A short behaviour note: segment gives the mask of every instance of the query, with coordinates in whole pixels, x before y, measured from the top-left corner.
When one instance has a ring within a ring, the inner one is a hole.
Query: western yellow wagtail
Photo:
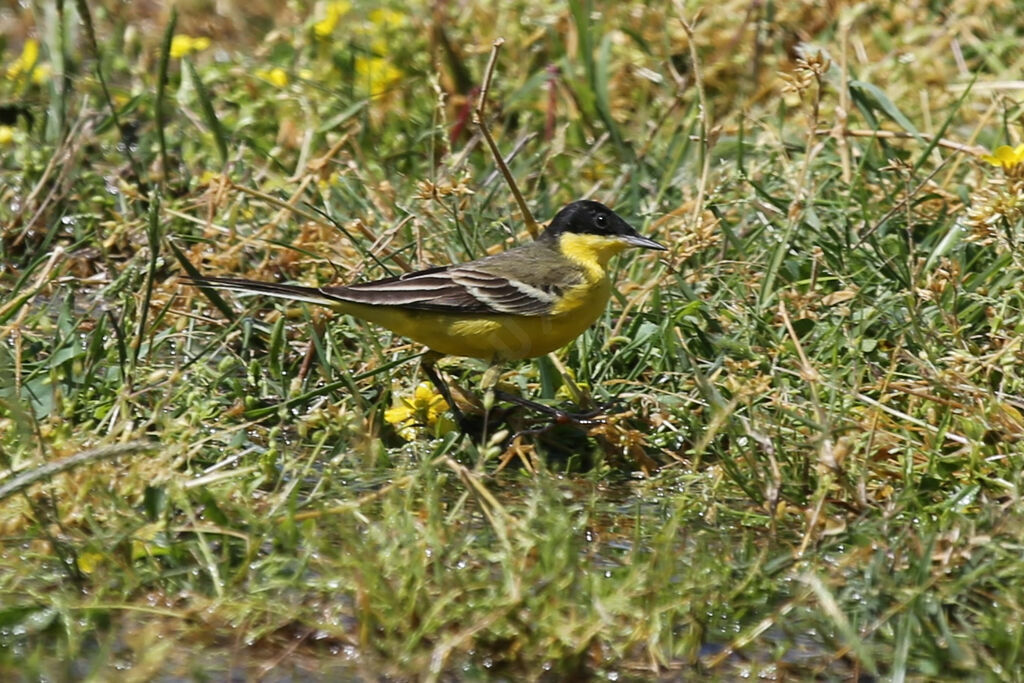
[[[606,266],[610,258],[630,246],[664,251],[666,247],[640,234],[612,210],[597,201],[574,201],[558,212],[544,232],[534,242],[469,262],[432,268],[380,280],[343,286],[308,287],[221,277],[199,277],[185,280],[192,285],[236,290],[325,305],[343,313],[377,324],[429,348],[420,363],[463,427],[466,423],[446,384],[435,369],[436,360],[445,355],[481,358],[493,363],[539,356],[564,346],[588,328],[603,313],[612,289]],[[522,405],[558,414],[547,406],[503,394]]]

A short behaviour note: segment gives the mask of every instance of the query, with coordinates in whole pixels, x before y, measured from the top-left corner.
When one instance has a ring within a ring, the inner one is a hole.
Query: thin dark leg
[[[468,426],[467,418],[458,407],[453,398],[449,387],[437,371],[435,365],[438,359],[442,357],[441,355],[433,352],[429,352],[421,358],[421,367],[428,378],[447,403],[449,408],[453,415],[462,432],[468,434],[467,426]]]

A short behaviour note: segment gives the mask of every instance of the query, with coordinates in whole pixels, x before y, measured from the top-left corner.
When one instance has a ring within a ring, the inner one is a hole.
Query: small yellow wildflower
[[[402,72],[395,67],[386,59],[379,57],[357,57],[355,61],[355,69],[361,82],[365,84],[371,96],[380,95],[392,87],[402,77]]]
[[[131,556],[133,560],[143,559],[147,557],[167,555],[168,550],[162,538],[165,528],[165,523],[161,521],[148,524],[136,530],[131,540]]]
[[[49,81],[52,75],[52,65],[49,63],[41,63],[43,64],[38,64],[32,73],[32,79],[33,83],[40,85]]]
[[[198,184],[202,186],[208,185],[221,180],[223,176],[218,172],[210,170],[204,170],[200,175],[198,179]]]
[[[418,428],[427,428],[435,437],[454,428],[454,423],[443,416],[448,407],[447,403],[431,384],[424,382],[417,386],[412,396],[400,396],[397,405],[385,411],[385,421],[394,426],[401,437],[408,441],[414,440],[419,432]]]
[[[405,15],[395,10],[387,8],[379,8],[370,12],[368,16],[370,22],[376,25],[388,28],[402,25],[405,21]]]
[[[556,391],[555,397],[559,400],[566,401],[576,401],[578,398],[573,391],[568,385],[563,383]],[[577,382],[576,386],[583,392],[584,396],[589,395],[589,384],[582,382]]]
[[[288,85],[289,81],[287,73],[283,68],[278,67],[268,70],[257,70],[255,73],[256,77],[267,81],[278,88],[283,88]]]
[[[96,552],[83,552],[78,554],[77,559],[77,565],[79,570],[85,574],[92,574],[105,559],[103,554]]]
[[[172,37],[170,49],[170,58],[179,59],[192,53],[203,51],[210,47],[211,42],[209,38],[205,37],[193,37],[183,34],[179,34]]]
[[[313,80],[315,75],[312,69],[306,68],[302,68],[298,70],[297,75],[300,79],[305,80]]]
[[[985,161],[1003,170],[1001,177],[987,177],[985,184],[971,193],[965,222],[972,230],[969,240],[984,245],[994,244],[1000,249],[1010,252],[1016,260],[1024,261],[1024,252],[1020,251],[1021,236],[1019,227],[1024,219],[1024,143],[1016,147],[1000,146],[991,155],[987,154],[980,157]]]
[[[24,75],[31,74],[38,61],[39,49],[38,41],[30,38],[25,41],[21,55],[13,62],[9,65],[6,71],[6,77],[10,80],[16,80]]]
[[[14,133],[15,131],[13,127],[5,125],[0,125],[0,145],[7,145],[13,142],[14,138]]]
[[[321,38],[325,38],[331,35],[342,17],[347,14],[351,7],[350,3],[344,0],[336,0],[327,3],[324,18],[314,23],[313,28],[315,35]]]
[[[1014,148],[1007,145],[1000,146],[994,150],[993,154],[982,155],[983,160],[995,166],[999,166],[1008,171],[1012,171],[1019,166],[1024,165],[1024,143]]]

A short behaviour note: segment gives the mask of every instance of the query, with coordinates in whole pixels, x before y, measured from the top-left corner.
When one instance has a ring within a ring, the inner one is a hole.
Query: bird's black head
[[[665,251],[667,248],[652,240],[642,236],[614,211],[599,202],[588,200],[579,200],[569,204],[557,213],[541,238],[557,240],[564,234],[587,235],[607,238],[624,246],[634,246]]]

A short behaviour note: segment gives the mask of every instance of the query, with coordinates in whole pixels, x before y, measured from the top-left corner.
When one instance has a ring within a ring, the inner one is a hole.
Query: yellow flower
[[[983,160],[995,166],[999,166],[1008,171],[1012,171],[1016,167],[1024,164],[1024,143],[1014,148],[1007,145],[1001,146],[995,149],[993,155],[986,154],[981,156]]]
[[[368,17],[371,22],[377,26],[390,27],[395,27],[405,23],[405,15],[397,11],[386,8],[380,8],[374,10],[369,13]]]
[[[200,175],[198,179],[198,184],[201,186],[209,185],[216,181],[218,181],[223,177],[220,173],[210,170],[204,170]]]
[[[38,85],[48,82],[52,74],[52,65],[49,63],[41,63],[43,64],[38,64],[32,73],[32,82]]]
[[[278,88],[283,88],[288,85],[289,79],[286,71],[279,66],[269,70],[257,70],[255,73],[256,77],[267,81]]]
[[[322,38],[325,38],[331,35],[342,17],[347,14],[351,6],[350,3],[344,0],[337,0],[327,3],[324,18],[314,23],[313,28],[315,35]]]
[[[448,408],[447,403],[431,384],[424,382],[417,386],[412,396],[400,396],[397,405],[385,411],[385,421],[394,426],[401,437],[408,441],[414,440],[418,433],[418,428],[427,428],[435,437],[454,428],[454,424],[443,415]]]
[[[103,554],[96,552],[82,552],[77,557],[77,564],[80,571],[85,574],[92,574],[105,559]]]
[[[211,42],[209,38],[205,37],[198,37],[194,38],[183,34],[179,34],[172,37],[170,49],[170,58],[179,59],[189,54],[202,51],[210,47]]]
[[[578,398],[574,392],[567,384],[563,383],[556,391],[555,395],[556,399],[564,401],[574,401]],[[577,387],[582,391],[584,395],[588,394],[591,386],[585,382],[575,382]],[[570,376],[574,380],[573,373],[569,372]]]
[[[6,77],[10,80],[15,80],[26,74],[31,74],[38,60],[39,50],[39,45],[37,40],[29,38],[25,41],[21,55],[13,62],[9,65],[6,71]]]
[[[357,57],[355,61],[355,70],[361,81],[365,84],[371,96],[381,94],[393,86],[401,78],[402,73],[387,60],[380,57]]]
[[[13,127],[4,125],[0,125],[0,145],[7,145],[14,141],[14,133],[15,131]]]
[[[131,556],[133,560],[138,560],[153,556],[162,556],[168,554],[168,550],[161,536],[165,530],[165,525],[162,521],[148,524],[136,530],[131,540]]]

